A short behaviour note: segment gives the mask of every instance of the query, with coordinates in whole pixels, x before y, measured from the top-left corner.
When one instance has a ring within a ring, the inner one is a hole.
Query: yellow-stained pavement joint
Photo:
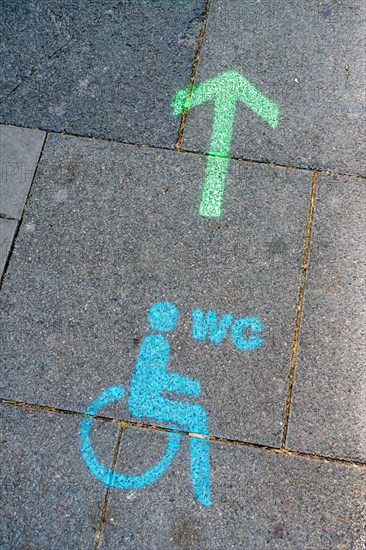
[[[289,420],[292,400],[295,371],[298,348],[302,314],[307,273],[311,241],[311,236],[313,223],[318,177],[318,171],[313,172],[311,195],[306,232],[304,251],[300,279],[300,285],[297,305],[296,308],[296,322],[295,327],[293,330],[294,334],[292,352],[292,356],[290,370],[288,378],[288,384],[286,405],[285,407],[283,423],[283,433],[281,445],[281,450],[285,452],[289,424]]]
[[[188,437],[195,437],[209,440],[215,442],[241,446],[288,456],[292,456],[323,461],[331,463],[337,463],[350,466],[351,465],[361,467],[366,469],[366,463],[359,461],[321,455],[293,450],[244,441],[226,438],[210,435],[198,434],[175,429],[152,425],[141,422],[119,419],[103,416],[94,416],[79,412],[70,410],[29,403],[26,402],[0,398],[0,403],[35,410],[50,412],[75,416],[79,418],[92,418],[99,421],[119,423],[123,431],[127,426],[166,433],[176,433]]]
[[[110,490],[110,485],[106,489],[105,497],[102,504],[100,521],[96,535],[95,540],[95,550],[97,550],[99,546],[100,541],[102,532],[106,519]],[[122,438],[123,431],[126,425],[125,422],[121,421],[119,429],[111,469],[113,473],[116,467],[120,446]]]
[[[210,10],[212,0],[207,0],[204,13],[201,27],[199,35],[197,48],[193,63],[189,84],[187,90],[187,94],[186,101],[188,102],[190,98],[192,91],[194,83],[201,51],[202,46],[206,28],[207,24],[208,15]],[[177,139],[175,146],[176,151],[180,151],[183,135],[188,109],[184,109],[182,113],[181,118]]]

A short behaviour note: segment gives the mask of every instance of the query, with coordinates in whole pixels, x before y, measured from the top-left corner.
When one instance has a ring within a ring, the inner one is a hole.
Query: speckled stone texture
[[[79,434],[81,418],[74,416],[52,412],[35,410],[8,405],[0,405],[2,431],[1,440],[2,498],[1,548],[8,550],[19,548],[73,548],[82,550],[94,548],[95,537],[100,523],[101,508],[104,503],[105,487],[92,476],[84,463],[80,453]],[[92,439],[95,452],[102,464],[111,468],[117,439],[118,425],[109,422],[93,421]]]
[[[366,462],[366,379],[365,372],[366,356],[365,273],[366,251],[365,237],[366,231],[366,197],[364,180],[320,175],[319,180],[303,319],[290,420],[288,444],[290,448],[308,452]]]
[[[242,104],[238,103],[235,118],[231,154],[243,158],[337,170],[341,172],[366,175],[365,154],[366,135],[364,127],[366,66],[364,61],[365,41],[366,3],[361,0],[299,2],[295,0],[272,1],[236,0],[231,1],[215,0],[211,8],[195,81],[195,85],[228,69],[234,69],[245,76],[266,95],[280,106],[279,126],[274,130]],[[213,116],[213,102],[208,102],[188,112],[182,147],[208,152]]]
[[[177,88],[188,85],[204,12],[205,0],[192,0],[188,3],[181,0],[93,0],[89,1],[63,0],[34,0],[26,2],[7,0],[2,5],[2,37],[3,95],[0,111],[0,122],[86,135],[101,136],[136,143],[144,143],[172,147],[176,140],[180,121],[171,114],[170,102]]]
[[[82,411],[106,388],[121,384],[128,389],[142,338],[151,332],[146,317],[149,309],[155,302],[167,300],[176,304],[180,311],[179,325],[168,336],[171,347],[171,361],[167,369],[201,381],[202,394],[196,402],[207,409],[210,433],[272,445],[280,444],[295,321],[297,299],[312,175],[303,171],[233,162],[230,167],[222,219],[206,219],[197,214],[206,161],[204,157],[69,137],[51,136],[47,141],[22,226],[3,287],[3,329],[6,344],[2,359],[4,373],[2,396]],[[192,336],[192,308],[233,314],[234,319],[255,316],[263,323],[263,345],[248,351],[237,348],[228,334],[220,345],[194,340]],[[131,417],[124,399],[112,407],[111,413],[123,418]],[[152,417],[145,422],[157,423]]]
[[[204,507],[195,501],[189,477],[188,437],[184,437],[180,450],[170,467],[157,482],[138,491],[111,489],[107,518],[101,537],[100,548],[148,549],[153,548],[214,550],[243,548],[252,550],[325,549],[362,550],[365,516],[365,470],[356,467],[297,457],[281,455],[231,444],[211,442],[211,464],[212,506]],[[136,475],[155,463],[165,453],[167,436],[150,430],[127,428],[122,437],[116,471]]]

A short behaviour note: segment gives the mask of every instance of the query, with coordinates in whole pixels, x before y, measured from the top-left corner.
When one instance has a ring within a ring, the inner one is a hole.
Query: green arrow
[[[241,101],[271,126],[276,129],[278,122],[279,108],[274,102],[258,90],[250,81],[234,70],[229,70],[190,89],[184,90],[178,90],[172,105],[174,115],[178,115],[207,101],[214,100],[214,118],[203,191],[199,211],[200,215],[210,217],[219,217],[221,213],[221,208],[228,167],[233,125],[237,100]]]

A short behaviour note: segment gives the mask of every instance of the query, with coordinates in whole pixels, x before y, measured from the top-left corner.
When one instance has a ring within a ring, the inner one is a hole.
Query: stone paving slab
[[[6,95],[1,103],[0,120],[4,123],[96,136],[101,136],[136,143],[146,143],[171,147],[175,144],[180,121],[171,115],[171,98],[178,86],[188,86],[204,12],[205,0],[193,0],[188,3],[181,0],[74,1],[32,0],[32,2],[5,1],[3,20],[2,52]]]
[[[92,0],[82,3],[82,9],[80,9],[81,3],[76,1],[67,1],[41,2],[34,0],[27,2],[4,0],[2,4],[3,39],[1,43],[1,50],[3,70],[1,74],[1,100],[6,99],[9,94],[26,79],[33,74],[37,67],[46,63],[64,49],[69,43],[73,44],[78,35],[97,25],[99,20],[104,16],[107,9],[114,7],[119,3],[101,0]]]
[[[282,455],[236,445],[211,442],[211,466],[212,506],[202,506],[194,498],[189,476],[188,438],[184,437],[184,441],[169,469],[155,483],[138,490],[111,489],[106,522],[103,529],[99,549],[120,548],[133,549],[164,548],[231,549],[244,548],[252,550],[275,549],[304,549],[321,550],[328,549],[361,550],[363,546],[363,534],[365,518],[365,472],[363,468],[291,456]],[[153,465],[165,451],[167,436],[150,430],[127,428],[122,437],[116,471],[136,475]]]
[[[24,128],[0,125],[0,147],[1,163],[0,186],[0,213],[10,218],[20,219],[33,177],[45,138],[45,132]]]
[[[366,462],[366,381],[365,370],[366,356],[365,273],[366,251],[365,237],[366,231],[366,198],[364,182],[356,179],[320,175],[319,179],[303,319],[290,420],[288,443],[290,448],[318,454],[329,455]]]
[[[92,549],[100,520],[101,506],[104,501],[105,487],[90,474],[81,456],[79,441],[80,418],[74,416],[43,411],[38,411],[1,404],[2,429],[1,462],[4,479],[2,486],[2,503],[1,548],[11,550],[18,548],[63,548]],[[117,437],[117,424],[94,421],[92,436],[93,446],[100,462],[111,468]]]
[[[17,228],[18,222],[15,220],[0,219],[0,276],[2,275],[5,267],[6,263],[11,247],[15,233]]]
[[[208,219],[197,215],[206,162],[204,157],[85,139],[53,135],[48,138],[32,189],[25,217],[3,287],[2,298],[5,339],[3,397],[82,411],[107,387],[121,385],[128,389],[142,339],[151,332],[146,318],[149,308],[158,301],[170,301],[180,309],[179,327],[170,333],[171,359],[168,369],[200,381],[202,392],[198,403],[207,409],[210,433],[273,445],[280,445],[283,413],[286,398],[301,265],[311,186],[311,174],[304,171],[233,162],[230,166],[222,219]],[[220,345],[194,339],[192,335],[192,309],[233,315],[233,319],[256,317],[263,325],[263,343],[255,349],[239,349],[228,332]],[[105,413],[125,418],[132,417],[123,399]],[[145,422],[157,423],[146,417]]]
[[[231,147],[231,155],[245,158],[337,170],[342,172],[366,175],[364,159],[366,134],[364,129],[366,66],[364,62],[366,15],[366,4],[361,0],[348,0],[341,2],[299,2],[295,0],[230,1],[217,0],[212,3],[195,80],[195,85],[230,69],[240,72],[252,82],[259,90],[279,105],[279,126],[274,129],[238,101]],[[213,114],[213,101],[208,101],[188,112],[182,147],[188,149],[209,151]]]

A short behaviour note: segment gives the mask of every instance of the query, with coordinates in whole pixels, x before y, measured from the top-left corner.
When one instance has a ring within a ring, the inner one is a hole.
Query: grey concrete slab
[[[46,133],[41,131],[11,126],[0,125],[0,164],[1,168],[0,177],[0,213],[12,218],[19,220],[21,216],[42,148]]]
[[[365,273],[366,251],[365,237],[366,231],[366,198],[364,182],[354,179],[321,175],[319,179],[308,277],[301,334],[289,428],[288,443],[290,448],[320,454],[362,461],[366,461],[366,340]]]
[[[263,93],[279,105],[279,125],[274,129],[238,101],[231,147],[231,155],[251,159],[271,161],[287,165],[292,164],[338,170],[347,173],[365,174],[365,130],[364,126],[366,66],[364,62],[366,13],[366,5],[363,1],[323,2],[274,1],[235,0],[228,2],[218,0],[212,3],[195,81],[196,85],[231,68],[244,75]],[[205,151],[209,151],[213,114],[213,101],[208,102],[189,111],[183,139],[183,148]]]
[[[18,222],[15,220],[0,219],[0,276],[2,275],[4,270],[14,237],[17,228]]]
[[[188,85],[204,12],[205,0],[194,0],[188,3],[181,0],[75,1],[32,0],[32,2],[5,2],[3,46],[5,88],[8,93],[1,104],[0,117],[1,122],[81,134],[107,137],[125,141],[173,146],[177,137],[179,121],[170,114],[171,95],[181,84]]]
[[[203,506],[195,500],[189,476],[189,461],[188,438],[184,437],[182,445],[170,467],[156,482],[141,489],[126,490],[113,488],[110,494],[107,517],[101,537],[100,548],[141,548],[202,549],[243,548],[253,550],[274,549],[362,549],[364,542],[365,502],[365,472],[364,468],[277,454],[230,444],[211,442],[211,479],[212,503],[210,507]],[[165,452],[167,436],[150,430],[128,428],[122,437],[116,472],[138,475],[154,464]]]
[[[2,489],[1,547],[5,549],[24,548],[63,548],[92,549],[99,525],[102,503],[104,502],[105,488],[101,482],[97,482],[87,468],[81,456],[79,440],[80,418],[68,415],[44,411],[37,411],[9,405],[1,405],[2,431],[1,460],[3,480]],[[117,437],[117,427],[114,423],[94,421],[92,432],[93,447],[101,463],[111,468]]]
[[[228,178],[222,219],[210,219],[197,215],[206,162],[204,157],[93,140],[53,135],[47,141],[32,189],[27,210],[3,287],[4,331],[8,336],[3,358],[4,372],[2,394],[10,398],[81,410],[108,387],[122,384],[127,390],[138,358],[141,340],[152,332],[146,319],[149,308],[159,301],[171,301],[180,309],[179,325],[168,336],[171,347],[171,361],[167,369],[201,381],[202,395],[195,400],[208,411],[210,433],[276,445],[280,444],[283,410],[285,404],[303,248],[311,186],[311,174],[303,171],[232,162]],[[229,331],[220,345],[194,339],[192,333],[192,310],[198,308],[205,312],[215,310],[218,315],[231,314],[233,318],[256,317],[263,324],[262,343],[258,348],[245,350],[235,346]],[[124,418],[132,417],[123,398],[109,413]],[[146,423],[160,423],[152,418],[145,418]]]

